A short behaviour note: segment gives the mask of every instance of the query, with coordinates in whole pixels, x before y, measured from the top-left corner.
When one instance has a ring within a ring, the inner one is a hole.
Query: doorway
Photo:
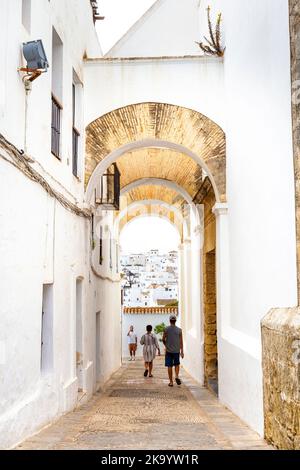
[[[96,372],[96,379],[97,389],[101,380],[101,341],[100,337],[101,333],[101,311],[97,311],[99,312],[96,312]]]
[[[76,374],[78,381],[78,392],[83,392],[83,381],[82,377],[83,363],[82,334],[82,298],[83,282],[81,277],[76,280]]]
[[[50,373],[53,369],[53,284],[44,284],[43,287],[42,308],[41,329],[41,373],[43,374]]]

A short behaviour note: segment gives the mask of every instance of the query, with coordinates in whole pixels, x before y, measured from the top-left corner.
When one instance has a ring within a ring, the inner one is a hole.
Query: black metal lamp
[[[126,282],[123,287],[125,291],[125,289],[130,289],[132,287],[135,276],[130,270],[126,270],[125,274],[126,280]]]
[[[102,206],[107,210],[119,210],[120,200],[120,173],[116,164],[117,163],[113,163],[101,177],[95,193],[95,203]]]
[[[129,284],[131,288],[132,286],[132,285],[134,282],[135,277],[134,272],[133,274],[130,270],[129,272]]]

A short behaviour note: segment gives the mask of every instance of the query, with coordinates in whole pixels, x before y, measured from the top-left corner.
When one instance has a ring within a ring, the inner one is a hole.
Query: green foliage
[[[154,327],[154,331],[157,336],[158,334],[158,338],[161,343],[162,341],[162,336],[164,331],[166,327],[165,323],[160,323],[162,324],[159,324]]]
[[[169,307],[178,307],[179,304],[178,300],[174,300],[173,302],[167,304],[166,306]]]

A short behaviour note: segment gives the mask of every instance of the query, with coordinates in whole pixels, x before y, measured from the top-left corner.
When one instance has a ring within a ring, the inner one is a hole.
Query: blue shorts
[[[167,367],[171,367],[180,365],[180,353],[174,353],[166,352],[165,359],[165,366]]]

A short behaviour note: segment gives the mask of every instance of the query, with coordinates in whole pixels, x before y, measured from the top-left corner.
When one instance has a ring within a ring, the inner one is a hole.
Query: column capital
[[[217,217],[221,215],[227,215],[228,211],[228,203],[216,203],[212,209],[212,211],[215,215]]]

